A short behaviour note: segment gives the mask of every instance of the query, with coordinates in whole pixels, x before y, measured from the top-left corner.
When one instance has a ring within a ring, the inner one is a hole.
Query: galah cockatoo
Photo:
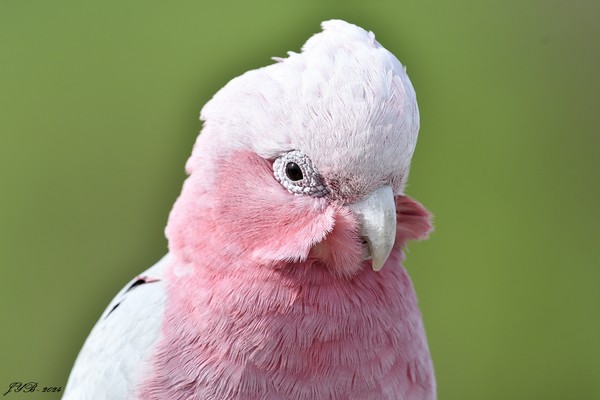
[[[406,240],[425,238],[431,229],[430,216],[423,206],[403,194],[420,122],[415,93],[402,64],[375,40],[374,34],[341,20],[323,22],[323,31],[310,38],[299,53],[276,59],[274,64],[244,73],[227,84],[203,108],[200,119],[205,123],[186,166],[188,177],[170,215],[166,229],[169,246],[168,256],[133,280],[113,299],[86,341],[69,378],[64,399],[362,399],[436,399],[433,368],[413,285],[401,264]]]

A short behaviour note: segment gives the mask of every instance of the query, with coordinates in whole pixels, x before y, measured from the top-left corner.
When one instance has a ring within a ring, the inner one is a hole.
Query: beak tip
[[[382,270],[385,264],[386,260],[376,259],[372,259],[372,267],[373,271],[378,272]]]

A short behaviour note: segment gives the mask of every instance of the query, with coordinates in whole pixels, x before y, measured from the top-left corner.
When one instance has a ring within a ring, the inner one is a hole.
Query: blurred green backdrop
[[[184,178],[183,166],[198,132],[200,107],[231,78],[300,47],[325,19],[342,18],[376,32],[378,40],[406,64],[419,99],[423,124],[407,192],[434,211],[437,229],[429,241],[413,244],[406,264],[417,287],[436,368],[440,399],[555,399],[600,399],[600,256],[597,225],[600,220],[600,143],[598,115],[600,108],[600,1],[483,1],[251,2],[65,1],[3,0],[0,4],[0,260],[1,272],[0,392],[12,381],[37,381],[42,386],[64,386],[74,358],[100,313],[126,281],[159,259],[167,249],[162,229]],[[59,398],[42,392],[32,397]]]

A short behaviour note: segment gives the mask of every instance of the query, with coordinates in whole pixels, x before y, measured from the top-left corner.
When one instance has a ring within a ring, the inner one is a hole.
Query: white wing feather
[[[164,270],[170,259],[168,254],[155,265],[127,284],[117,295],[109,305],[89,335],[75,362],[67,383],[63,400],[79,400],[96,399],[119,400],[131,398],[139,381],[138,377],[151,354],[160,332],[165,298],[165,290],[163,276]],[[146,278],[144,284],[139,284],[139,277]]]

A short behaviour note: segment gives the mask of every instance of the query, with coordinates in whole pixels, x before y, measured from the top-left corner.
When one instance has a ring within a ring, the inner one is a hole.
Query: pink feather
[[[416,95],[403,65],[375,40],[374,34],[342,20],[324,21],[322,31],[307,41],[300,53],[294,53],[272,65],[250,71],[230,81],[202,109],[204,126],[185,169],[190,174],[172,211],[166,230],[171,253],[144,274],[149,279],[132,281],[116,297],[89,336],[75,364],[65,392],[68,399],[107,398],[231,400],[285,399],[296,400],[361,399],[434,400],[436,396],[433,368],[414,289],[402,263],[407,240],[426,238],[432,227],[428,210],[403,193],[420,126]]]
[[[401,265],[402,247],[406,240],[425,237],[430,229],[429,213],[419,204],[404,195],[397,198],[398,222],[396,246],[381,273],[372,271],[368,261],[361,261],[357,225],[346,205],[305,196],[290,195],[274,178],[269,162],[250,152],[233,152],[230,159],[219,162],[213,170],[219,183],[215,191],[206,191],[195,181],[203,177],[191,174],[172,212],[167,229],[172,253],[176,264],[190,266],[185,274],[178,274],[176,267],[167,272],[168,294],[162,333],[149,369],[151,373],[139,387],[139,399],[435,399],[435,383],[424,331],[412,283]]]

